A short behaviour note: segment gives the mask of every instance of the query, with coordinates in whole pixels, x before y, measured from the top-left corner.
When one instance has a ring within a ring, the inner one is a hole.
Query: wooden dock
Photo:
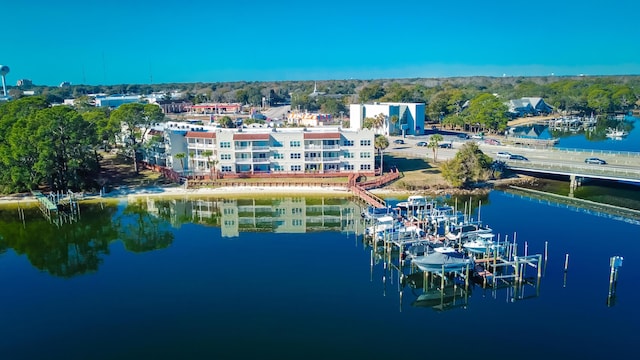
[[[32,191],[32,194],[37,201],[38,206],[45,218],[50,222],[58,226],[60,226],[65,223],[71,223],[77,221],[80,213],[77,196],[73,192],[69,191],[65,193],[50,193],[48,196],[39,191]]]

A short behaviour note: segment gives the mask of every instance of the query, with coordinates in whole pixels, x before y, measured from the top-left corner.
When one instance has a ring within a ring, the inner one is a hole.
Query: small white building
[[[95,107],[105,107],[116,108],[123,104],[130,103],[141,103],[145,102],[140,96],[136,95],[112,95],[108,96],[95,96]]]
[[[374,118],[380,114],[384,115],[384,123],[381,128],[375,129],[376,133],[386,135],[422,135],[424,130],[425,110],[425,103],[395,103],[389,102],[379,103],[377,102],[372,104],[350,104],[350,129],[356,131],[362,129],[366,118]],[[395,115],[397,118],[397,122],[392,122]]]

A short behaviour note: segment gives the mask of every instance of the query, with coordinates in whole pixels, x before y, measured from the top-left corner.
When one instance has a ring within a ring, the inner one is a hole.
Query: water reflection
[[[241,232],[302,233],[313,231],[335,231],[359,235],[364,230],[360,217],[361,206],[347,199],[290,197],[286,198],[252,199],[192,199],[172,200],[151,198],[114,205],[96,204],[82,204],[82,215],[76,222],[56,226],[43,217],[36,207],[25,209],[0,209],[0,255],[10,249],[19,255],[24,255],[35,268],[55,276],[67,278],[97,271],[105,255],[109,255],[111,243],[120,240],[129,252],[140,253],[169,248],[174,240],[173,229],[189,223],[196,223],[208,226],[220,227],[222,237],[238,237]]]
[[[116,237],[117,232],[110,219],[110,215],[115,209],[101,209],[94,207],[88,207],[83,219],[79,222],[68,226],[56,227],[44,218],[36,207],[25,212],[25,222],[18,221],[18,213],[11,212],[15,217],[9,216],[9,210],[0,212],[0,248],[12,249],[16,254],[25,255],[33,266],[52,275],[66,278],[90,272],[97,271],[104,255],[109,253],[109,242]],[[108,216],[103,216],[106,210]]]
[[[186,223],[196,223],[212,226],[220,226],[222,237],[238,237],[241,232],[304,233],[314,231],[335,231],[358,234],[362,233],[363,229],[359,221],[360,205],[348,199],[325,198],[283,197],[285,198],[223,199],[210,198],[181,200],[162,200],[151,198],[144,200],[146,207],[149,212],[170,222],[174,226],[178,227]]]

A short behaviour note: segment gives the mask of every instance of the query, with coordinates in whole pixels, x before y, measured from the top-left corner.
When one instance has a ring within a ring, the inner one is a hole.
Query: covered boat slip
[[[384,268],[397,273],[399,284],[407,277],[421,277],[420,283],[424,284],[423,292],[424,296],[414,302],[415,306],[425,306],[437,298],[435,292],[440,292],[442,302],[432,308],[442,310],[452,307],[448,300],[466,298],[470,291],[470,284],[480,285],[484,288],[491,288],[494,296],[499,289],[511,289],[510,296],[517,300],[538,296],[543,267],[543,258],[541,254],[528,255],[526,242],[524,248],[525,255],[517,256],[518,244],[514,242],[497,242],[491,245],[493,234],[484,234],[475,240],[488,242],[483,251],[473,252],[463,246],[449,247],[445,246],[445,237],[428,236],[424,239],[371,241],[371,267],[381,259],[384,264]],[[526,271],[530,267],[535,269],[535,273],[529,276]],[[534,288],[534,292],[528,291],[529,296],[524,295],[528,286]]]

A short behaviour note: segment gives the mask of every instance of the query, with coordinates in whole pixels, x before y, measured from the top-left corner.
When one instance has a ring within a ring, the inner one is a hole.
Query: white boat
[[[425,196],[419,195],[410,195],[406,201],[400,202],[395,206],[405,209],[418,209],[428,207],[432,207],[432,202],[428,200]]]
[[[424,238],[425,233],[420,227],[413,225],[405,226],[378,231],[376,235],[376,239],[380,241],[386,240],[389,241],[398,241]]]
[[[495,253],[498,250],[504,247],[504,244],[495,243],[493,239],[496,234],[490,233],[477,233],[473,239],[464,243],[463,246],[466,250],[472,253],[481,254]]]
[[[366,209],[364,209],[361,213],[361,217],[365,219],[366,220],[372,220],[377,219],[381,217],[388,216],[397,216],[397,214],[395,210],[391,208],[387,207],[388,208],[378,208],[370,206]]]
[[[422,256],[415,257],[410,261],[414,264],[421,270],[431,272],[443,271],[447,272],[462,271],[468,269],[472,271],[475,265],[473,259],[458,251],[451,247],[438,247],[440,248],[435,248],[433,252]]]
[[[488,227],[484,226],[484,227],[477,223],[464,223],[450,226],[449,231],[445,233],[445,238],[450,241],[462,242],[463,243],[469,240],[474,237],[478,234],[488,233],[492,233],[492,229]]]
[[[383,216],[373,220],[375,221],[374,225],[370,226],[365,229],[365,235],[372,236],[377,233],[382,231],[386,231],[390,229],[399,228],[404,226],[403,224],[396,220],[396,218],[392,216]]]
[[[620,138],[628,135],[628,133],[626,131],[617,129],[609,128],[607,130],[606,136],[610,138]]]
[[[432,210],[426,217],[428,221],[438,224],[446,222],[453,223],[458,223],[463,217],[462,212],[454,210],[454,207],[446,205],[448,206],[444,206],[433,208]]]

